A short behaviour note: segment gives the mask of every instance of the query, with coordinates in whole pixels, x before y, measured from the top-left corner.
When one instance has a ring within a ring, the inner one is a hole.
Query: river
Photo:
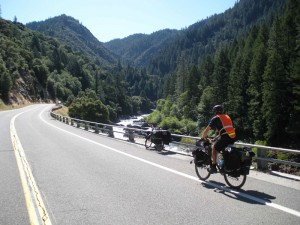
[[[143,115],[142,115],[130,118],[131,119],[126,119],[122,120],[118,123],[117,124],[121,126],[117,127],[113,127],[114,135],[115,138],[123,139],[124,140],[128,140],[128,136],[125,132],[125,130],[124,128],[132,126],[135,128],[141,127],[144,122],[144,118],[148,116],[150,114],[145,114]]]

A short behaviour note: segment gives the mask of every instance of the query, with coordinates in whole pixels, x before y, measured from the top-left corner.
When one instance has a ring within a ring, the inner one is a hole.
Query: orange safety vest
[[[233,126],[232,121],[229,116],[225,114],[220,114],[222,115],[217,115],[220,119],[222,123],[223,127],[219,132],[220,136],[221,135],[221,131],[224,129],[229,136],[231,138],[235,138],[236,136],[235,132],[235,128]]]

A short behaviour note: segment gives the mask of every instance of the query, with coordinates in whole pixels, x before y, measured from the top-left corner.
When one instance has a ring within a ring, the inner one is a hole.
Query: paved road
[[[208,183],[197,180],[193,165],[189,164],[190,157],[166,152],[149,151],[140,146],[87,132],[64,124],[50,118],[48,112],[52,105],[35,105],[26,108],[12,111],[0,112],[0,194],[1,209],[0,214],[0,224],[30,224],[33,212],[38,212],[37,208],[26,207],[26,200],[30,194],[25,198],[20,176],[28,166],[32,175],[29,180],[34,180],[34,186],[27,189],[35,189],[32,195],[37,195],[38,202],[42,202],[48,218],[45,222],[53,224],[102,224],[122,225],[133,224],[163,224],[167,225],[186,224],[300,224],[300,186],[298,181],[282,178],[276,178],[252,172],[245,185],[241,191],[234,191],[226,188],[224,179],[218,174],[212,175]],[[12,146],[10,125],[11,121],[20,142],[21,149],[16,154]],[[21,166],[19,170],[18,156],[21,155]]]

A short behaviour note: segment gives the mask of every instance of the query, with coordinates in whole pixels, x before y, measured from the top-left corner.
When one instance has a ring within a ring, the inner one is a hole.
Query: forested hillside
[[[148,65],[152,58],[158,54],[161,50],[166,48],[172,42],[177,39],[180,34],[180,31],[174,30],[167,29],[163,30],[157,31],[149,35],[143,34],[134,34],[122,39],[116,39],[103,44],[104,46],[122,58],[125,63],[130,63],[134,65],[139,67]]]
[[[244,36],[247,31],[254,25],[263,21],[264,21],[270,25],[270,17],[282,12],[283,8],[287,0],[240,0],[232,9],[228,9],[223,13],[209,17],[209,18],[194,24],[187,28],[177,40],[160,54],[152,59],[152,60],[148,67],[149,73],[162,74],[168,74],[176,68],[178,62],[183,55],[183,54],[189,64],[196,64],[200,58],[208,54],[214,54],[220,46],[223,46],[232,43],[234,39]]]
[[[255,142],[259,140],[270,145],[300,148],[300,57],[299,53],[300,45],[300,7],[299,0],[289,0],[287,4],[283,1],[265,1],[241,0],[235,7],[219,17],[216,15],[209,19],[189,28],[177,43],[172,46],[163,54],[154,60],[158,66],[149,70],[165,75],[163,98],[157,103],[157,111],[152,114],[148,121],[158,123],[161,127],[197,135],[207,124],[212,115],[211,110],[213,105],[222,104],[227,112],[233,119],[240,140]],[[248,28],[243,30],[233,29],[226,30],[227,39],[221,40],[222,29],[228,29],[229,24],[242,27],[247,21],[252,22]],[[256,22],[251,19],[264,12],[269,12]],[[225,15],[229,12],[237,17],[229,18]],[[216,33],[212,36],[207,36],[211,33]]]
[[[20,23],[0,20],[0,87],[1,99],[6,102],[16,102],[17,94],[32,101],[63,100],[69,107],[71,116],[88,120],[103,121],[115,121],[122,115],[132,115],[138,112],[147,112],[156,105],[156,109],[149,118],[149,122],[154,123],[165,129],[186,134],[197,135],[207,124],[212,115],[211,110],[213,105],[222,104],[227,112],[233,119],[239,140],[263,143],[275,146],[300,148],[300,29],[300,0],[239,0],[232,9],[198,22],[181,31],[168,30],[158,31],[150,35],[135,34],[126,38],[103,44],[96,39],[83,25],[71,17],[63,15],[40,22],[31,23],[27,26],[40,31],[32,31]],[[107,50],[105,46],[111,49],[114,53]]]
[[[73,51],[79,51],[83,54],[98,58],[99,62],[104,66],[105,65],[115,64],[118,60],[118,58],[105,48],[102,43],[97,40],[90,31],[77,20],[69,16],[65,15],[60,15],[43,21],[37,22],[33,22],[26,24],[26,27],[43,33],[46,35],[54,37],[58,39],[62,43],[71,47]]]
[[[100,57],[96,55],[89,54],[89,52],[73,50],[72,45],[66,45],[54,38],[29,29],[22,24],[15,21],[13,22],[0,19],[0,96],[2,101],[7,104],[21,104],[25,101],[33,102],[42,101],[55,101],[59,100],[70,106],[70,111],[74,117],[102,122],[116,121],[120,116],[137,114],[139,112],[147,112],[154,106],[150,99],[158,98],[153,89],[160,82],[156,76],[149,76],[142,70],[135,69],[128,66],[124,67],[120,64],[103,63]],[[99,116],[96,116],[91,113],[84,113],[85,109],[89,109],[93,112]]]

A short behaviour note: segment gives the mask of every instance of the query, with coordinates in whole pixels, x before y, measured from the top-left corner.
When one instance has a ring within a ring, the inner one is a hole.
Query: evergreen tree
[[[280,26],[280,22],[277,17],[274,21],[270,34],[269,43],[268,58],[264,74],[263,75],[263,106],[264,118],[266,122],[266,128],[265,137],[268,142],[268,144],[277,146],[279,145],[283,145],[287,137],[286,130],[286,126],[289,113],[287,110],[289,109],[288,103],[287,101],[288,97],[288,93],[289,83],[287,79],[287,75],[281,55],[282,51],[283,51],[282,46],[283,41],[282,36],[282,30]]]
[[[229,76],[228,93],[228,103],[227,112],[232,118],[236,127],[239,138],[248,139],[250,135],[250,126],[248,117],[248,104],[247,106],[248,98],[247,92],[248,84],[248,80],[250,68],[250,64],[253,56],[253,43],[256,38],[257,34],[257,29],[255,25],[251,30],[246,40],[242,42],[238,49],[239,49]]]
[[[200,91],[199,94],[200,97],[207,86],[212,86],[212,77],[214,69],[214,63],[210,55],[207,56],[202,58],[201,62],[200,63],[200,67],[199,71],[200,75],[199,87],[198,87]]]
[[[289,74],[290,82],[290,99],[291,107],[289,121],[287,129],[290,139],[291,147],[296,148],[300,148],[300,129],[299,131],[300,123],[300,17],[299,13],[300,8],[300,4],[298,0],[289,0],[286,11],[284,15],[284,19],[283,24],[285,32],[285,47],[287,59],[287,69]]]
[[[9,101],[9,93],[12,87],[12,81],[7,69],[2,59],[2,57],[0,57],[0,96],[4,101],[8,103]]]
[[[180,59],[177,69],[176,74],[176,96],[180,96],[182,93],[186,91],[187,85],[187,81],[186,77],[187,77],[189,71],[188,68],[188,63],[185,55],[183,54]]]
[[[243,72],[245,68],[243,66],[243,60],[242,52],[240,51],[234,62],[229,76],[228,89],[228,100],[226,103],[226,113],[228,113],[232,119],[239,135],[239,138],[241,138],[241,134],[244,129],[243,118],[245,114],[244,99],[243,92],[245,88],[245,78]]]
[[[197,67],[195,66],[193,66],[188,74],[186,80],[187,78],[187,90],[189,98],[191,98],[195,96],[197,96],[197,98],[199,98],[198,87],[199,82],[200,78],[200,75]]]
[[[265,123],[263,119],[262,102],[263,102],[262,97],[263,85],[262,87],[263,81],[263,74],[266,63],[267,58],[266,54],[267,50],[268,30],[266,25],[264,22],[260,27],[258,36],[254,44],[254,52],[253,59],[251,63],[248,81],[250,87],[246,90],[249,97],[248,108],[248,114],[249,122],[252,126],[252,130],[253,136],[255,140],[265,140],[263,135],[265,131]]]
[[[223,104],[227,99],[227,92],[229,75],[231,67],[231,65],[227,55],[226,49],[223,47],[221,47],[215,56],[214,70],[212,78],[212,80],[214,91],[214,95],[213,100],[214,104]]]

